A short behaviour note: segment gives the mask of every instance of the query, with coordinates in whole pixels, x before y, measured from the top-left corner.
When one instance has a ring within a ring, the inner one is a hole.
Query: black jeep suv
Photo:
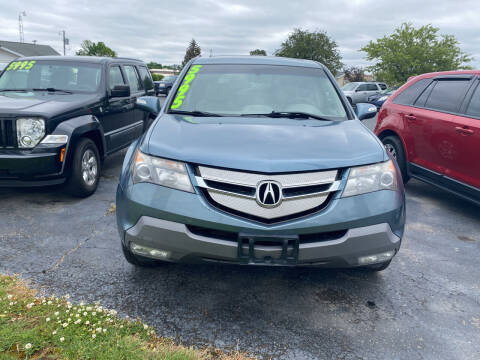
[[[19,58],[8,65],[0,76],[0,186],[31,186],[59,184],[65,182],[70,193],[77,196],[88,196],[96,190],[99,180],[101,165],[106,156],[129,145],[145,131],[161,109],[159,101],[154,95],[153,82],[146,65],[139,60],[119,58],[79,57],[45,57]]]

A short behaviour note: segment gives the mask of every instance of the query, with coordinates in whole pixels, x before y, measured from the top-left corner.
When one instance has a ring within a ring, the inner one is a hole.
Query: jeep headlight
[[[398,185],[398,176],[395,165],[391,159],[386,162],[363,166],[353,167],[350,171],[345,188],[341,197],[347,197],[372,192],[382,190],[396,190]]]
[[[175,161],[147,155],[141,152],[137,149],[134,157],[132,173],[132,178],[134,183],[148,182],[168,187],[193,193],[194,192],[186,166],[183,162]]]
[[[377,101],[383,101],[387,100],[388,96],[384,96],[380,97]]]
[[[21,148],[32,148],[36,146],[45,135],[45,121],[40,118],[20,118],[16,120],[18,146]]]

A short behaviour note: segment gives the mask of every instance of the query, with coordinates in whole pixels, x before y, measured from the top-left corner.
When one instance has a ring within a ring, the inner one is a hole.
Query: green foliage
[[[117,53],[108,47],[102,42],[95,43],[89,40],[84,40],[81,45],[81,49],[76,52],[76,55],[81,56],[93,56],[112,57],[116,57]]]
[[[164,77],[164,75],[159,74],[155,74],[153,73],[151,74],[154,81],[159,81],[163,79]]]
[[[250,51],[250,55],[253,56],[267,56],[267,54],[265,50],[260,49],[257,49]]]
[[[97,304],[72,304],[65,298],[45,297],[36,297],[35,291],[28,288],[17,278],[0,275],[0,359],[114,359],[189,360],[214,359],[212,350],[196,350],[174,344],[172,340],[156,336],[155,330],[138,320],[120,319],[115,310],[109,310]],[[219,352],[215,359],[248,360],[242,354],[231,356]]]
[[[188,47],[187,47],[185,56],[181,66],[182,66],[182,68],[192,59],[200,55],[201,55],[201,49],[197,42],[193,38],[190,42]]]
[[[353,67],[348,67],[344,68],[343,73],[344,71],[345,79],[349,82],[359,82],[364,81],[364,72],[363,68],[359,67],[351,66]]]
[[[335,75],[342,67],[341,57],[336,42],[329,37],[325,31],[317,31],[311,32],[307,30],[295,29],[282,44],[280,48],[275,53],[276,56],[314,60],[319,62],[326,66]]]
[[[386,36],[370,42],[360,50],[367,53],[367,60],[377,60],[376,64],[367,68],[375,74],[377,79],[393,85],[401,85],[411,76],[432,72],[467,68],[466,64],[473,59],[461,51],[458,40],[452,35],[438,35],[439,29],[427,24],[417,29],[408,23],[403,23],[392,35]]]
[[[149,62],[148,64],[147,62],[147,67],[150,69],[162,69],[162,64],[155,62]]]

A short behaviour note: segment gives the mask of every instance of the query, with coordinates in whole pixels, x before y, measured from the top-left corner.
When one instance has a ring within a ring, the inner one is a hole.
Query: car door
[[[367,85],[369,84],[360,84],[355,90],[355,92],[353,98],[353,102],[356,103],[366,102],[368,97],[368,89]]]
[[[367,102],[369,96],[375,95],[380,93],[380,89],[377,85],[376,83],[370,83],[366,84],[366,95],[363,101],[363,102]]]
[[[471,90],[471,97],[467,96],[465,103],[461,110],[461,115],[455,116],[450,127],[445,131],[449,131],[454,139],[454,143],[458,153],[457,158],[446,171],[446,175],[466,184],[480,189],[480,162],[478,159],[478,155],[480,148],[480,79],[474,80],[474,85]]]
[[[121,129],[127,128],[130,124],[130,114],[132,109],[132,105],[130,97],[112,97],[111,93],[115,86],[120,85],[127,85],[125,77],[122,72],[120,64],[111,64],[107,69],[107,90],[108,98],[106,102],[105,108],[102,113],[97,115],[99,118],[104,130],[107,148],[107,152],[111,152],[124,146],[125,142]]]
[[[421,95],[415,103],[416,109],[405,116],[405,122],[415,143],[416,156],[412,162],[436,173],[453,177],[457,172],[458,163],[462,162],[459,142],[460,138],[456,130],[458,118],[457,113],[471,83],[471,76],[465,77],[452,77],[436,78]],[[437,177],[435,174],[423,174],[427,176]]]
[[[131,107],[128,113],[128,121],[129,127],[128,134],[126,134],[126,144],[130,143],[141,135],[143,131],[144,123],[144,112],[136,106],[136,102],[138,98],[145,95],[145,92],[135,65],[131,64],[124,64],[123,68],[128,84],[130,87],[130,101]]]

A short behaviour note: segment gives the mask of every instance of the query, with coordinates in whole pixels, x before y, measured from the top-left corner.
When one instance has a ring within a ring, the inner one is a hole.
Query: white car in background
[[[372,82],[352,82],[343,86],[342,90],[349,101],[352,105],[358,103],[367,102],[368,98],[372,95],[378,94],[379,93],[387,88],[386,83]]]

